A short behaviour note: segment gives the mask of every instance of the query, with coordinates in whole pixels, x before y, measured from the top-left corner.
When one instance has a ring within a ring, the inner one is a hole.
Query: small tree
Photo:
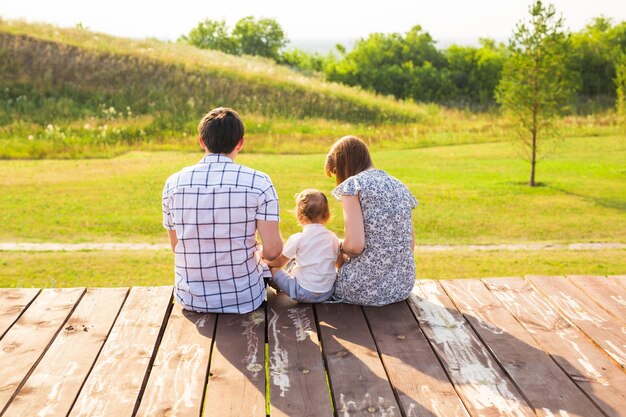
[[[537,1],[528,8],[531,16],[528,22],[519,22],[509,44],[511,55],[505,64],[500,82],[498,86],[496,98],[506,112],[512,115],[517,124],[518,133],[531,167],[529,186],[537,186],[535,178],[536,164],[542,149],[540,145],[552,136],[556,117],[564,112],[572,98],[576,85],[573,75],[565,64],[567,56],[566,51],[570,36],[563,31],[563,19],[558,17],[554,5],[545,6],[541,1]]]
[[[190,31],[188,35],[184,35],[178,40],[185,42],[203,49],[210,49],[217,50],[232,54],[237,54],[237,45],[230,35],[229,30],[224,20],[216,21],[217,20],[206,19],[200,23]]]
[[[617,88],[616,91],[616,112],[619,120],[622,125],[626,127],[626,53],[622,52],[618,58],[615,66],[616,74],[615,80]]]
[[[277,21],[273,19],[263,18],[256,20],[252,16],[248,16],[239,20],[233,29],[232,33],[232,37],[237,44],[240,54],[255,55],[262,56],[278,60],[279,58],[279,50],[286,46],[287,40],[281,27]]]

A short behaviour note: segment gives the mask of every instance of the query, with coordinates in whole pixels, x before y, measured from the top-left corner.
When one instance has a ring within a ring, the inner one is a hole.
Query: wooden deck
[[[537,277],[472,280],[418,281],[408,301],[381,308],[364,308],[352,305],[296,304],[283,295],[270,294],[268,302],[257,311],[241,316],[189,313],[172,303],[172,287],[45,289],[0,289],[0,416],[266,416],[383,416],[387,417],[524,416],[626,416],[626,277],[572,277]]]

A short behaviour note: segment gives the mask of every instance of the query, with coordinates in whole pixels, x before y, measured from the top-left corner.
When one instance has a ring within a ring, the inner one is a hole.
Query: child
[[[272,279],[271,283],[297,301],[311,303],[322,302],[326,300],[332,295],[336,276],[335,266],[340,260],[340,245],[336,235],[324,227],[330,216],[327,198],[322,192],[314,189],[308,189],[303,191],[296,196],[296,214],[298,221],[303,228],[302,232],[292,235],[287,241],[284,246],[282,255],[267,265],[271,268]],[[291,259],[295,259],[289,272],[282,269]]]

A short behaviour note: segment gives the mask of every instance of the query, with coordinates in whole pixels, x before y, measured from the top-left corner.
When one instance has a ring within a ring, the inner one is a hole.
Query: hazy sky
[[[242,17],[249,15],[276,18],[291,40],[314,39],[357,39],[373,32],[403,32],[418,23],[437,40],[471,42],[481,37],[504,39],[509,37],[516,22],[526,15],[530,0],[353,0],[317,0],[311,1],[263,0],[179,0],[175,1],[121,0],[92,1],[87,0],[0,0],[0,16],[7,18],[25,18],[30,21],[42,21],[71,27],[80,22],[94,30],[129,37],[155,37],[163,39],[175,39],[204,18],[224,19],[231,25]],[[558,10],[564,15],[568,27],[574,30],[582,28],[592,17],[603,15],[613,18],[617,21],[626,20],[626,0],[552,0]]]

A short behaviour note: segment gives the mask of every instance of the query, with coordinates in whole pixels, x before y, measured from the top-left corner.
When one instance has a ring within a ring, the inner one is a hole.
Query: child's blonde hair
[[[306,189],[296,195],[296,216],[299,222],[326,223],[330,217],[328,201],[324,193],[315,189]]]

